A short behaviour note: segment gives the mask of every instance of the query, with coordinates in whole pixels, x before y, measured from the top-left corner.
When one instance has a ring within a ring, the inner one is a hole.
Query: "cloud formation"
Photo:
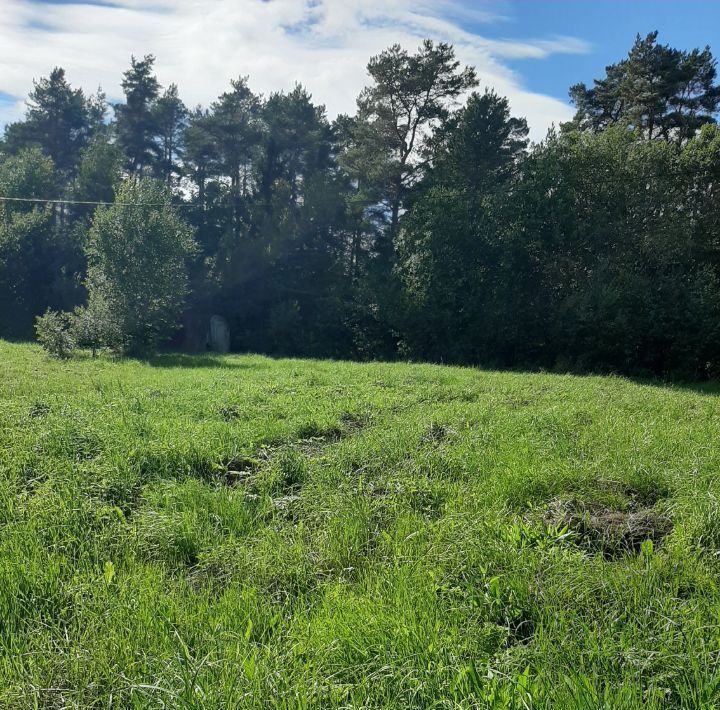
[[[365,68],[369,57],[395,42],[413,50],[424,37],[454,42],[460,60],[477,68],[482,86],[489,86],[509,97],[514,114],[528,117],[532,138],[539,141],[552,123],[569,119],[572,110],[562,101],[524,89],[521,78],[507,67],[507,59],[541,59],[557,53],[571,54],[587,52],[587,43],[573,37],[548,37],[534,40],[490,39],[465,28],[503,21],[495,3],[475,2],[470,6],[457,0],[84,0],[0,0],[0,125],[19,117],[33,78],[45,77],[56,64],[64,67],[72,84],[92,93],[100,84],[111,99],[119,99],[121,74],[129,65],[130,55],[156,54],[160,83],[176,82],[187,105],[209,104],[235,77],[249,75],[251,88],[262,93],[291,88],[298,80],[310,90],[317,102],[326,104],[329,116],[354,112],[356,95],[367,82]]]

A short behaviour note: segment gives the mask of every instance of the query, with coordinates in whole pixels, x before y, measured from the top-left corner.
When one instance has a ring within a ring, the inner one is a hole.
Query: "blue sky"
[[[507,24],[495,23],[488,27],[476,25],[473,29],[499,38],[508,32],[520,36],[568,35],[582,38],[590,44],[589,52],[571,57],[553,55],[542,61],[508,61],[509,66],[519,73],[531,89],[566,100],[568,87],[580,80],[590,84],[593,78],[600,76],[605,66],[615,62],[626,54],[638,33],[644,35],[658,29],[660,42],[682,49],[709,46],[720,59],[720,0],[517,0],[503,4],[507,19]],[[469,0],[467,6],[476,4]]]
[[[54,65],[64,66],[71,82],[92,93],[100,84],[111,99],[119,99],[121,74],[129,64],[130,55],[157,54],[157,73],[163,85],[175,80],[187,104],[208,104],[228,86],[230,79],[249,74],[251,87],[260,92],[291,88],[296,80],[305,84],[331,116],[354,110],[354,100],[366,81],[365,66],[369,57],[395,41],[412,49],[426,36],[453,42],[462,61],[475,65],[483,84],[509,97],[514,113],[528,117],[533,139],[542,139],[549,126],[572,116],[567,100],[567,87],[578,81],[589,82],[626,54],[636,34],[658,29],[661,41],[684,49],[709,44],[720,56],[720,0],[0,0],[0,126],[19,117],[32,80],[47,75]]]

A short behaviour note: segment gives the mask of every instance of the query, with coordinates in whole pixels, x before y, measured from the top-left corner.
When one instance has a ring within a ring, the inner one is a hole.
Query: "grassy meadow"
[[[694,708],[720,705],[720,389],[640,383],[618,378],[506,373],[425,365],[336,363],[243,356],[213,357],[161,356],[147,362],[81,355],[64,362],[50,360],[35,346],[0,344],[0,708]]]

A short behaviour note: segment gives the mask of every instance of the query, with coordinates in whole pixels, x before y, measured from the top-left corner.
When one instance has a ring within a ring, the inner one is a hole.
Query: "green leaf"
[[[104,565],[104,569],[103,573],[105,581],[108,585],[113,581],[115,574],[115,569],[114,564],[110,561],[106,561]]]

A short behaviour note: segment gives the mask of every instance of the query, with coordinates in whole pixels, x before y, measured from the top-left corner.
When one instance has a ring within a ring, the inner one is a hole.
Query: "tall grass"
[[[608,378],[502,373],[430,366],[270,360],[262,357],[158,358],[149,362],[81,358],[51,362],[35,346],[0,345],[0,707],[258,708],[424,707],[429,708],[694,708],[720,705],[720,516],[720,400],[714,387],[691,389]]]

